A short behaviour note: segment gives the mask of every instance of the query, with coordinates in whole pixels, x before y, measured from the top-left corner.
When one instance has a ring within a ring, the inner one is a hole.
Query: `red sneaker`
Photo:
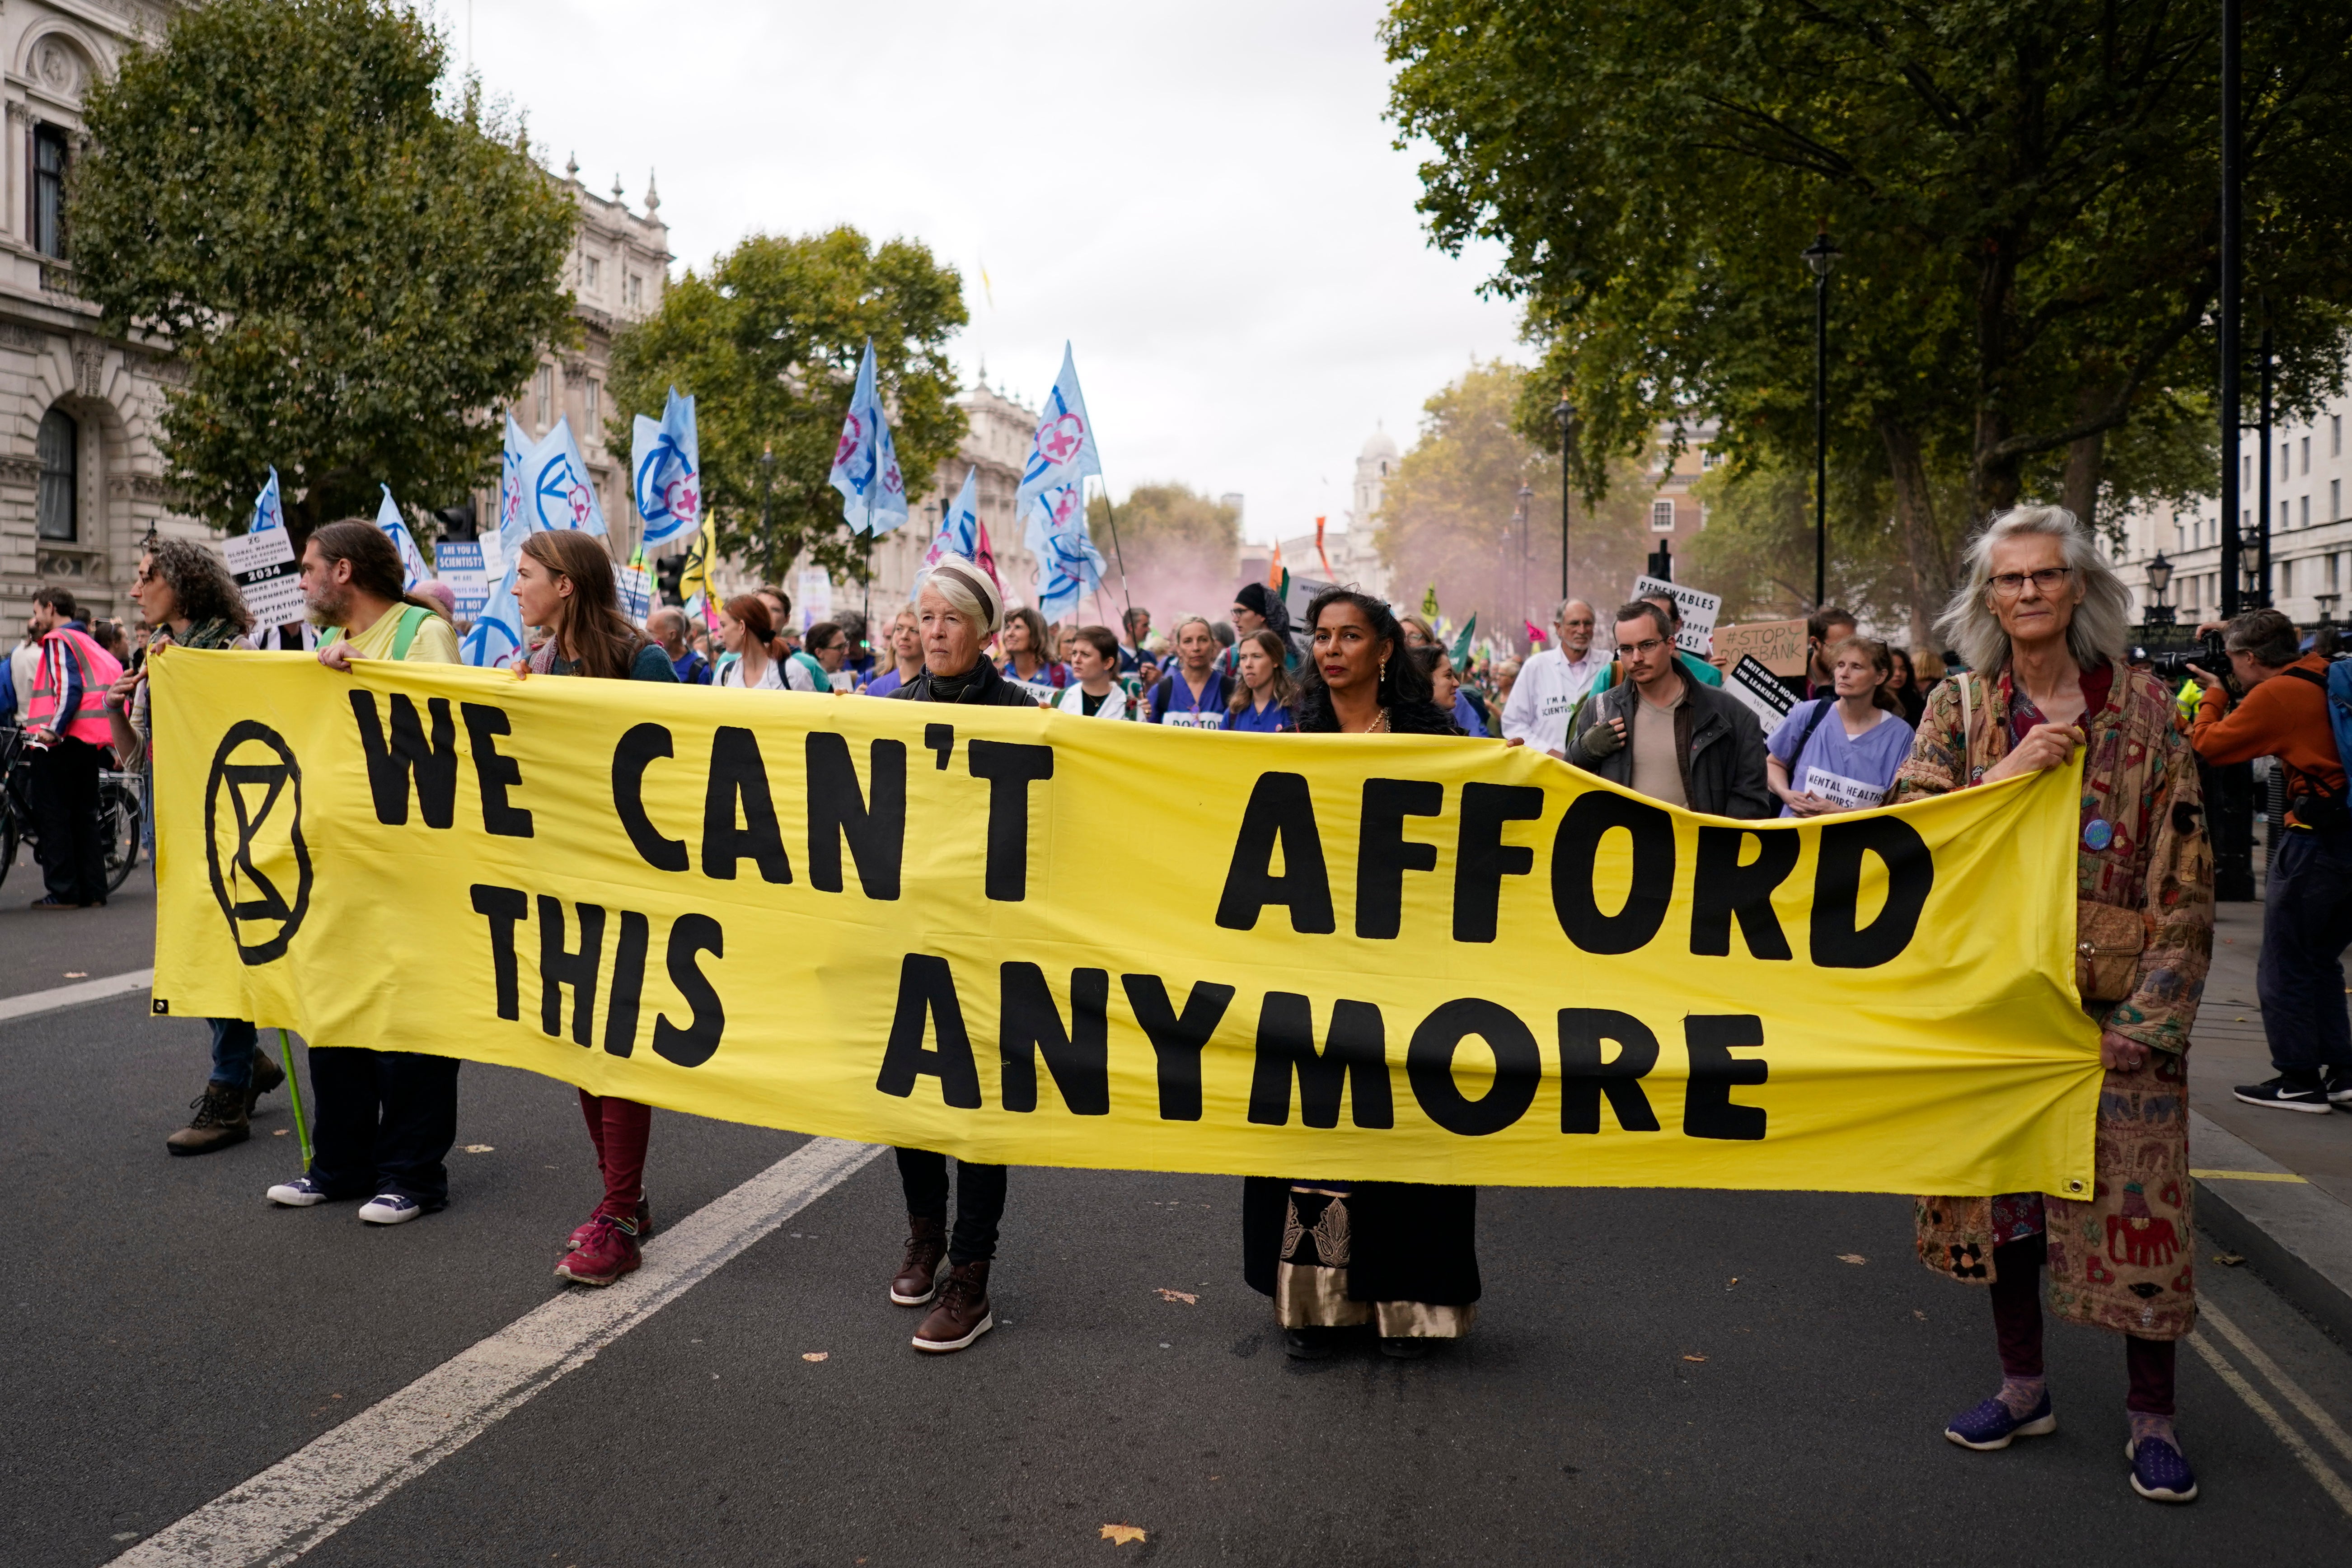
[[[641,1266],[641,1249],[632,1223],[601,1215],[591,1222],[589,1237],[575,1249],[566,1254],[553,1269],[557,1278],[587,1286],[608,1286]]]
[[[593,1233],[598,1220],[604,1214],[600,1205],[599,1210],[572,1232],[566,1244],[566,1251],[575,1250],[584,1244]],[[650,1238],[653,1234],[653,1225],[649,1201],[641,1199],[636,1206],[635,1220],[635,1233],[640,1242]]]

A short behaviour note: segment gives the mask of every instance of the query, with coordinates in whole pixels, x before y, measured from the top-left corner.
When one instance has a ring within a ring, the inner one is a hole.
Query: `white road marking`
[[[150,968],[0,999],[0,1023],[30,1016],[92,1001],[102,1000],[128,993],[151,989],[154,972]]]
[[[2212,1307],[2210,1301],[2200,1301],[2199,1309],[2200,1320],[2210,1321],[2347,1460],[2352,1460],[2352,1437],[2301,1385],[2290,1377],[2233,1321]]]
[[[870,1162],[880,1147],[817,1138],[646,1243],[643,1268],[613,1288],[568,1289],[220,1497],[121,1554],[116,1568],[182,1568],[290,1563],[608,1346]]]
[[[2337,1475],[2305,1440],[2200,1332],[2192,1332],[2188,1342],[2238,1395],[2270,1428],[2347,1516],[2352,1516],[2352,1485]]]

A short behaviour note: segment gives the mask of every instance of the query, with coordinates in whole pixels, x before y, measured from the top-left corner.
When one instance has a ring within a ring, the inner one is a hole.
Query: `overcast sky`
[[[1515,310],[1477,295],[1491,253],[1452,259],[1428,247],[1416,212],[1415,156],[1391,149],[1377,5],[1366,0],[1139,0],[1087,5],[898,0],[887,5],[694,0],[437,0],[456,53],[471,57],[489,92],[513,100],[556,168],[575,153],[589,188],[607,192],[616,173],[640,211],[648,169],[656,171],[677,268],[700,267],[750,232],[804,233],[841,223],[920,240],[962,272],[971,321],[951,351],[967,385],[984,360],[990,383],[1035,406],[1071,340],[1114,493],[1157,479],[1244,494],[1252,539],[1307,531],[1318,511],[1341,524],[1357,454],[1378,421],[1409,447],[1425,399],[1474,358],[1519,357]]]

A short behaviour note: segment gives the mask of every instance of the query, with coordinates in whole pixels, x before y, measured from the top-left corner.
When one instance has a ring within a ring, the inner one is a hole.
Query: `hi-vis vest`
[[[100,747],[112,744],[112,733],[105,712],[108,689],[121,674],[121,667],[113,656],[81,631],[60,626],[43,637],[43,656],[27,715],[31,727],[53,729],[60,733]],[[77,661],[81,692],[74,714],[60,716],[56,713],[59,691],[53,684],[56,662],[51,656],[53,644],[58,646],[64,657]]]

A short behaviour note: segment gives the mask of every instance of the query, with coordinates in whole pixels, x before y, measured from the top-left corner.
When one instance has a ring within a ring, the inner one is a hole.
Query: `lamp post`
[[[2175,566],[2159,551],[2145,568],[2146,579],[2153,601],[2145,609],[2144,623],[2147,627],[2168,626],[2174,623],[2175,612],[2166,600]]]
[[[1829,279],[1840,252],[1823,228],[1817,232],[1816,240],[1800,254],[1813,275],[1816,310],[1814,413],[1816,453],[1814,495],[1816,534],[1816,567],[1813,607],[1818,610],[1826,601],[1826,449],[1827,429],[1826,384],[1826,318]]]
[[[1523,482],[1517,493],[1512,526],[1517,540],[1520,553],[1518,593],[1523,622],[1532,619],[1526,613],[1528,607],[1527,597],[1529,552],[1528,531],[1531,504],[1534,493],[1531,487]]]
[[[1560,598],[1565,601],[1569,595],[1569,529],[1573,480],[1576,411],[1568,395],[1569,387],[1563,386],[1561,398],[1555,407],[1554,416],[1561,435],[1561,464],[1562,484],[1561,511]]]

